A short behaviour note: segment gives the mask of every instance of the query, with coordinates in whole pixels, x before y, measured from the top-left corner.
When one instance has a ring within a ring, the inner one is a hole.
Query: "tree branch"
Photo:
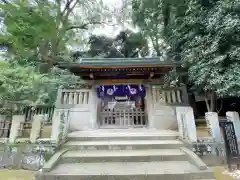
[[[67,20],[70,14],[76,6],[78,4],[78,0],[75,1],[72,7],[70,7],[73,1],[73,0],[68,1],[69,3],[70,4],[66,6],[66,9],[62,15],[63,17],[66,12],[65,18],[64,16],[63,19],[62,23],[63,23],[64,25]]]
[[[63,10],[61,14],[63,16],[67,10],[68,8],[69,10],[71,3],[74,1],[72,0],[67,0],[67,3],[65,5]]]
[[[96,24],[101,24],[104,22],[88,22],[90,23],[86,23],[81,25],[75,25],[71,26],[66,29],[68,32],[68,30],[77,29],[82,29],[87,30],[88,29],[88,25],[93,24],[91,25]]]

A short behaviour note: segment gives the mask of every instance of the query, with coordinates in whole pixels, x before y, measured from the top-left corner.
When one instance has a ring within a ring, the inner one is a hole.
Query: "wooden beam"
[[[92,83],[90,79],[89,83],[97,85],[116,85],[133,84],[162,84],[164,82],[163,79],[153,79],[149,80],[143,79],[121,79],[117,80],[93,80]]]

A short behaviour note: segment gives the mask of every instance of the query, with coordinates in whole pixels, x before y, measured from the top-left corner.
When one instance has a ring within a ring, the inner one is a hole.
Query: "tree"
[[[28,1],[16,0],[14,2],[4,1],[5,3],[0,5],[0,7],[3,11],[4,15],[4,23],[6,26],[7,34],[2,35],[0,38],[0,43],[8,46],[11,52],[20,59],[28,57],[34,57],[33,59],[47,64],[46,70],[49,70],[55,61],[61,60],[61,56],[66,53],[67,46],[71,41],[76,40],[75,34],[79,32],[79,31],[88,30],[91,25],[96,24],[101,24],[102,22],[100,10],[102,10],[101,1],[97,2],[93,0],[62,0],[50,1],[35,0],[30,3]]]
[[[54,69],[50,72],[52,73],[44,74],[36,71],[35,67],[29,66],[22,66],[16,63],[14,64],[4,61],[0,61],[0,102],[3,107],[3,111],[7,107],[12,111],[19,110],[28,105],[34,106],[41,104],[47,104],[51,105],[55,102],[57,89],[61,86],[66,86],[72,83],[73,84],[77,82],[77,77],[72,75],[67,72],[60,71],[56,72],[58,69]]]
[[[155,28],[155,31],[159,32],[159,36],[163,38],[167,44],[171,47],[169,55],[176,60],[181,60],[188,71],[188,80],[194,90],[205,94],[208,111],[215,111],[215,103],[216,96],[239,96],[240,89],[239,80],[240,65],[239,56],[239,38],[240,40],[239,32],[240,22],[239,17],[240,13],[239,9],[240,5],[240,0],[233,1],[229,0],[193,0],[182,2],[173,0],[166,4],[165,0],[151,1],[156,5],[148,4],[143,0],[136,0],[139,4],[134,8],[136,12],[135,17],[139,26],[149,33],[153,32],[152,30],[148,30],[151,26],[159,27],[155,24],[160,24],[164,27],[159,29]]]
[[[84,1],[86,0],[44,0],[35,0],[31,1],[19,0],[9,1],[5,0],[0,4],[1,14],[4,20],[4,24],[6,28],[6,32],[0,35],[0,45],[8,47],[8,62],[3,63],[4,68],[1,72],[2,83],[1,87],[0,96],[4,103],[13,105],[19,102],[23,105],[27,105],[41,103],[54,103],[58,87],[76,83],[78,78],[72,75],[67,71],[63,71],[53,66],[56,61],[61,61],[70,59],[68,56],[68,47],[71,43],[78,40],[76,34],[83,34],[82,31],[86,31],[93,25],[97,25],[102,23],[100,11],[103,10],[101,0],[96,1],[92,0]]]
[[[179,16],[175,19],[173,21],[170,27],[174,33],[169,34],[166,38],[171,45],[174,53],[178,53],[180,55],[183,62],[188,69],[189,80],[193,84],[193,88],[195,91],[199,90],[205,94],[208,111],[215,111],[215,100],[216,96],[239,96],[240,88],[239,82],[240,76],[240,64],[239,57],[240,47],[239,34],[240,22],[239,17],[240,13],[239,9],[240,1],[220,0],[206,0],[204,1],[190,0],[188,6],[185,16]]]
[[[169,23],[171,18],[173,18],[173,15],[180,15],[185,12],[186,6],[185,0],[154,0],[150,1],[146,0],[133,0],[132,4],[133,14],[133,20],[134,24],[138,26],[141,30],[145,36],[149,37],[153,46],[153,47],[156,52],[157,56],[162,56],[163,52],[164,51],[168,48],[168,44],[164,41],[164,37],[166,32],[166,27],[167,27]]]
[[[89,39],[89,50],[85,52],[75,52],[73,56],[76,60],[79,57],[93,57],[114,58],[132,58],[141,56],[142,57],[147,56],[149,51],[148,46],[148,42],[141,32],[136,33],[129,30],[124,30],[126,31],[121,31],[117,36],[113,38],[101,35],[92,35]]]
[[[1,105],[3,105],[3,107],[8,107],[12,110],[16,109],[15,108],[19,109],[19,105],[30,105],[37,104],[41,102],[45,99],[47,94],[46,93],[43,88],[44,83],[46,83],[47,79],[46,75],[38,73],[35,72],[35,68],[31,67],[23,67],[18,65],[14,65],[9,63],[5,61],[0,61],[0,95]]]

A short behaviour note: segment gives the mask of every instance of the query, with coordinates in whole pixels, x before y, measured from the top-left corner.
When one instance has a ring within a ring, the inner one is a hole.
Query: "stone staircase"
[[[68,135],[68,141],[64,146],[64,148],[54,155],[45,165],[42,172],[37,174],[36,178],[40,180],[114,180],[196,180],[211,180],[215,179],[212,172],[195,154],[185,147],[183,143],[178,138],[178,133],[171,131],[161,131],[142,129],[134,129],[132,130],[101,130],[81,132],[73,132]]]

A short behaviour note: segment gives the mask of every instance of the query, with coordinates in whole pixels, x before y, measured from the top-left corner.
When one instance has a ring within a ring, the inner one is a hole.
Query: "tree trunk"
[[[216,99],[215,92],[212,91],[210,94],[210,104],[211,112],[215,112],[216,110],[215,106],[216,104]]]
[[[209,112],[211,112],[209,104],[207,95],[205,95],[205,101],[208,113]]]
[[[207,91],[205,94],[205,101],[208,113],[209,112],[215,112],[216,110],[215,106],[216,104],[216,95],[214,91],[212,91],[208,93]]]

